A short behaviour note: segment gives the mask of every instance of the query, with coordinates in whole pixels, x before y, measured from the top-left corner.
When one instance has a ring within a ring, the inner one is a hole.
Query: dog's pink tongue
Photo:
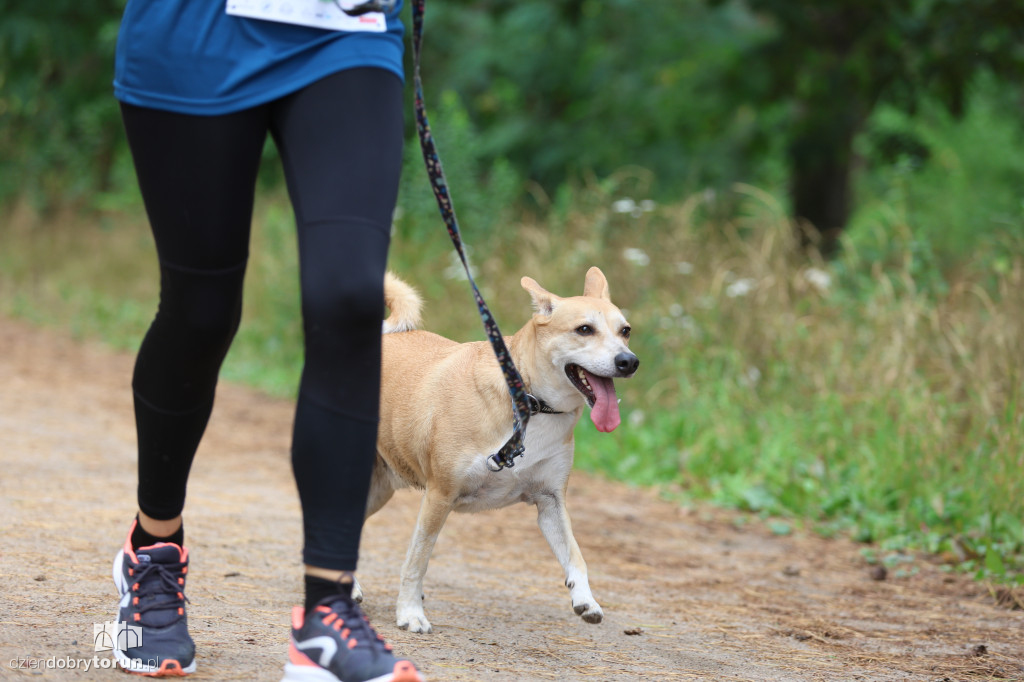
[[[618,403],[613,380],[609,378],[598,377],[584,370],[587,379],[594,392],[596,399],[595,403],[591,410],[591,419],[600,432],[610,432],[617,428],[621,422]]]

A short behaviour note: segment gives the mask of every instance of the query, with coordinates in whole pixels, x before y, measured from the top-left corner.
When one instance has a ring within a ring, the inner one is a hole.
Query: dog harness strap
[[[484,328],[505,378],[513,405],[513,434],[497,453],[488,457],[488,465],[494,472],[514,465],[514,458],[524,453],[523,432],[531,414],[531,406],[521,377],[513,362],[500,331],[473,278],[464,249],[454,209],[440,159],[431,134],[424,102],[422,83],[420,72],[420,60],[425,0],[413,0],[413,35],[415,107],[416,124],[426,168],[441,215],[451,239],[463,265],[477,304]]]

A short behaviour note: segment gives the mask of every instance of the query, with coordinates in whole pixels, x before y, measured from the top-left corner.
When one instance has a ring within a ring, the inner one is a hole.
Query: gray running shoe
[[[119,665],[127,672],[151,676],[182,676],[196,671],[194,643],[188,632],[184,590],[188,564],[188,551],[176,544],[162,543],[133,550],[130,539],[134,523],[123,548],[114,559],[113,578],[120,596],[117,620],[120,629],[113,645],[113,653]]]
[[[358,605],[350,599],[340,595],[323,601],[307,615],[302,607],[294,607],[292,614],[292,632],[289,650],[289,659],[282,682],[423,682],[423,678],[412,663],[406,660],[396,660],[391,647],[374,630]]]

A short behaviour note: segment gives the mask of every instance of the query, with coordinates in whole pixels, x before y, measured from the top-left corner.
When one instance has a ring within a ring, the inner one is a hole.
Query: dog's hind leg
[[[378,453],[370,485],[365,518],[367,519],[382,508],[391,498],[395,491],[390,474],[384,461]],[[357,578],[353,580],[352,597],[356,602],[363,602],[363,592]]]
[[[416,525],[402,570],[401,581],[396,611],[398,626],[411,632],[430,633],[432,628],[423,611],[423,580],[435,542],[445,522],[453,507],[453,501],[447,496],[435,490],[428,488],[423,497]]]
[[[564,570],[566,578],[565,583],[570,590],[571,602],[575,613],[588,623],[600,623],[603,619],[603,611],[594,598],[590,589],[586,564],[573,534],[564,498],[561,494],[554,492],[538,496],[536,502],[538,510],[538,525]]]

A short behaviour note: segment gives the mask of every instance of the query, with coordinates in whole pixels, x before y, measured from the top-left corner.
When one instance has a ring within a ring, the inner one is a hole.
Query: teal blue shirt
[[[116,49],[114,91],[119,100],[134,105],[196,115],[218,115],[239,111],[277,99],[338,71],[361,67],[374,67],[388,70],[403,78],[403,26],[398,17],[402,3],[387,17],[387,32],[352,32],[336,31],[227,15],[225,0],[129,0],[123,16]]]

